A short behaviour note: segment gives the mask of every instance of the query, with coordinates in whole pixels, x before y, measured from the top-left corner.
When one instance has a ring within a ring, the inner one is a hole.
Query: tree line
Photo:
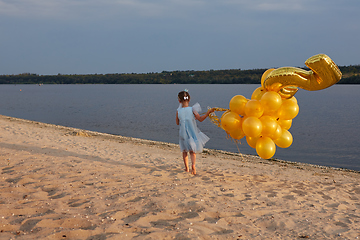
[[[249,70],[231,69],[229,70],[220,70],[198,71],[191,70],[183,71],[164,71],[160,73],[125,73],[103,74],[86,74],[82,75],[74,74],[42,75],[31,73],[26,73],[15,75],[0,75],[0,84],[260,84],[262,74],[268,69],[255,69]],[[360,84],[360,65],[355,65],[353,66],[345,66],[339,67],[343,75],[342,79],[339,82],[339,84]]]

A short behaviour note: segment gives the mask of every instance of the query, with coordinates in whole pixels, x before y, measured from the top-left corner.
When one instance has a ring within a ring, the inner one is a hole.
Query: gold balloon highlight
[[[225,130],[227,134],[234,139],[242,139],[244,136],[249,146],[255,149],[257,153],[261,158],[268,159],[274,156],[276,150],[276,146],[283,148],[290,147],[293,141],[293,137],[289,130],[292,125],[292,120],[299,114],[299,107],[298,102],[294,95],[300,88],[311,91],[320,90],[329,87],[341,80],[342,74],[336,64],[326,54],[318,54],[306,60],[305,64],[311,69],[309,71],[293,67],[286,67],[275,69],[269,69],[264,72],[261,78],[261,86],[254,90],[250,100],[241,95],[237,95],[232,98],[229,103],[229,109],[219,108],[215,108],[215,111],[225,111],[220,120],[213,111],[209,116],[210,120],[219,127]]]

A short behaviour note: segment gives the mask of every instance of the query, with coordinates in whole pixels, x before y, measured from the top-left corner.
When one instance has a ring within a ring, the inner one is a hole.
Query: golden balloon
[[[299,112],[299,107],[297,103],[293,101],[289,100],[285,100],[280,107],[277,112],[277,114],[278,118],[286,120],[289,120],[295,118]]]
[[[273,134],[269,136],[271,139],[275,140],[281,137],[282,135],[282,131],[283,131],[280,125],[278,124],[276,129]]]
[[[264,86],[264,84],[263,84],[265,80],[271,71],[272,73],[272,71],[276,69],[274,68],[269,68],[271,69],[267,69],[262,75],[261,80],[261,86]]]
[[[291,128],[292,124],[292,119],[286,120],[282,119],[278,119],[277,122],[281,127],[282,128],[288,130]]]
[[[242,126],[243,132],[244,132],[246,136],[253,137],[259,137],[262,131],[262,124],[260,120],[258,118],[254,117],[248,117],[243,121]]]
[[[293,97],[286,99],[288,100],[295,101],[293,102],[298,103],[296,98],[293,96]]]
[[[230,101],[229,105],[230,111],[231,111],[243,116],[245,113],[245,106],[248,101],[244,96],[240,95],[235,95]]]
[[[264,113],[270,113],[275,111],[278,110],[282,103],[282,99],[280,95],[276,92],[272,91],[268,91],[261,97],[260,101],[264,109]]]
[[[260,119],[260,120],[262,124],[262,131],[261,135],[264,136],[271,136],[276,130],[278,126],[276,119],[270,116],[262,116]]]
[[[260,100],[262,96],[266,93],[266,90],[262,87],[258,87],[257,90],[256,88],[252,94],[251,99]]]
[[[238,139],[236,140],[242,139],[245,135],[241,127],[236,129],[235,129],[229,132],[230,136],[234,139]]]
[[[278,147],[285,148],[289,147],[292,143],[293,142],[293,138],[291,134],[288,130],[283,129],[282,134],[280,137],[280,138],[274,140],[274,142]]]
[[[240,116],[236,113],[232,112],[227,112],[226,114],[225,112],[221,118],[221,125],[225,131],[230,132],[238,128],[241,128],[241,120]]]
[[[259,138],[260,137],[252,137],[246,136],[246,140],[249,146],[255,149],[256,148],[256,144]]]
[[[261,117],[263,115],[264,109],[260,101],[252,99],[253,100],[248,101],[245,106],[245,115],[248,116]]]
[[[221,119],[220,119],[216,116],[215,112],[220,112],[218,111],[224,112],[222,116],[226,113],[231,111],[229,110],[224,108],[220,108],[214,107],[215,111],[214,112],[210,113],[209,115],[209,119],[214,125],[218,126],[218,127],[223,129],[223,127],[221,125]]]
[[[264,159],[268,159],[274,156],[276,149],[275,142],[274,144],[273,140],[268,137],[260,137],[257,142],[256,145],[256,151],[259,156]]]

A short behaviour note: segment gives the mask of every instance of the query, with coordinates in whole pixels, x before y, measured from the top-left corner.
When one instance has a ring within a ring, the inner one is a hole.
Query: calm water
[[[228,103],[233,96],[240,94],[250,99],[252,92],[260,85],[179,85],[42,85],[0,85],[0,114],[14,117],[114,134],[168,142],[178,143],[178,127],[175,123],[175,113],[178,106],[177,93],[186,87],[191,95],[191,105],[199,102],[205,111],[207,106],[228,108]],[[290,131],[293,135],[294,141],[290,147],[285,149],[277,148],[275,158],[292,161],[352,169],[360,171],[360,130],[358,125],[360,113],[360,101],[359,97],[360,85],[337,85],[324,90],[312,92],[300,89],[296,96],[300,109],[298,116],[294,119]],[[199,128],[211,138],[205,147],[235,152],[239,152],[236,146],[231,140],[226,138],[226,133],[212,124],[208,119],[198,124]],[[240,152],[246,154],[256,154],[255,150],[247,146],[246,139],[239,146]]]

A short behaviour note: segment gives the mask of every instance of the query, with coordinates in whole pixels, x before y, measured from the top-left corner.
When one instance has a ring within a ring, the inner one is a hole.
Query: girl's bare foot
[[[186,151],[184,151],[183,154],[183,158],[185,167],[185,171],[187,172],[191,171],[189,170],[188,155]]]
[[[190,172],[194,175],[196,175],[196,170],[195,166],[192,166],[192,172]]]

